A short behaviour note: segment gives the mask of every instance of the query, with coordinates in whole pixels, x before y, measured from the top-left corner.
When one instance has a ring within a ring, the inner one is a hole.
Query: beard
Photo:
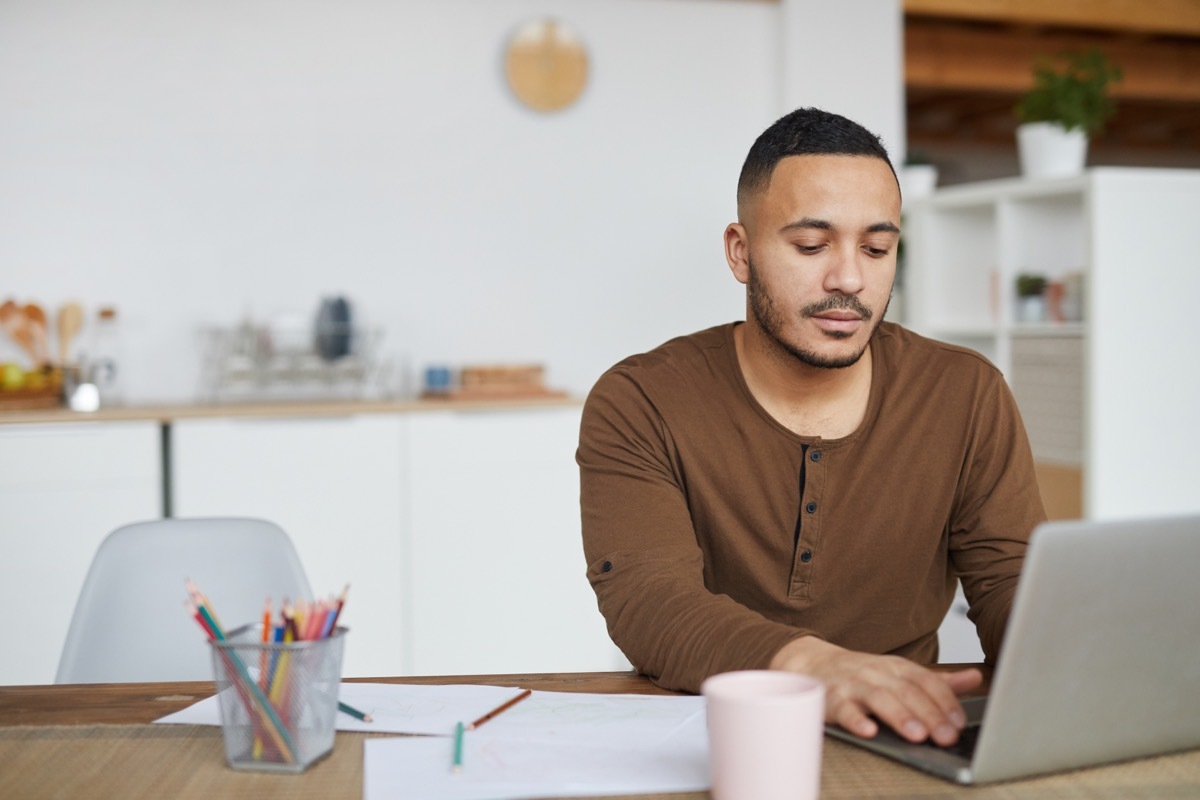
[[[887,305],[872,326],[864,344],[855,352],[840,356],[825,356],[813,349],[786,340],[783,335],[785,320],[783,312],[778,308],[758,277],[753,261],[749,258],[749,279],[747,285],[747,297],[751,313],[760,328],[774,344],[778,351],[785,352],[805,365],[823,369],[840,369],[852,366],[860,360],[887,310]],[[833,310],[849,310],[860,316],[865,323],[869,323],[875,316],[874,312],[853,295],[830,295],[822,300],[807,305],[800,309],[799,316],[805,319]],[[834,339],[849,339],[853,334],[842,332],[831,332],[824,335]]]

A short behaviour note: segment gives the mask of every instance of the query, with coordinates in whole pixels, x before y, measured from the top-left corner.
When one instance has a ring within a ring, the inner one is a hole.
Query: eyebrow
[[[790,223],[782,227],[781,231],[786,231],[807,229],[824,230],[833,230],[835,226],[830,221],[816,218],[806,217]],[[870,225],[865,229],[865,233],[901,233],[900,229],[893,222],[878,222]]]
[[[786,224],[781,230],[784,231],[804,229],[832,230],[834,227],[830,221],[808,217]]]

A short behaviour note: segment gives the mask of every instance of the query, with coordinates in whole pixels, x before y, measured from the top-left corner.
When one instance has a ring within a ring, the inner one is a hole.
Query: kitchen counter
[[[94,412],[77,412],[64,408],[0,411],[0,425],[16,424],[133,421],[156,421],[168,424],[178,419],[256,417],[288,418],[335,417],[369,414],[403,413],[445,410],[497,410],[581,405],[582,399],[549,393],[545,396],[497,397],[394,400],[344,400],[239,402],[202,404],[123,405],[104,408]]]
[[[9,637],[22,642],[21,659],[0,659],[0,684],[52,682],[80,588],[96,551],[110,531],[129,522],[148,519],[244,516],[271,520],[288,532],[315,591],[334,591],[349,583],[356,598],[346,620],[356,634],[343,665],[345,675],[459,674],[467,670],[516,673],[541,663],[572,671],[619,667],[588,581],[582,579],[577,448],[582,401],[561,396],[514,398],[149,405],[114,407],[87,414],[58,409],[0,413],[0,502],[5,510],[5,558],[0,559],[0,603],[23,610],[11,620]],[[472,591],[463,592],[463,576],[470,576]]]

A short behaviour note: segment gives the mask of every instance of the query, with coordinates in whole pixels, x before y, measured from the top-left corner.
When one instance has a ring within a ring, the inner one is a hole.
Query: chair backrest
[[[261,620],[264,602],[268,595],[276,606],[283,600],[311,599],[311,590],[300,560],[287,534],[272,522],[241,518],[167,519],[129,524],[110,533],[99,547],[80,592],[57,671],[56,683],[82,683],[205,680],[213,678],[209,645],[202,629],[186,610],[186,579],[192,579],[209,599],[225,630]]]

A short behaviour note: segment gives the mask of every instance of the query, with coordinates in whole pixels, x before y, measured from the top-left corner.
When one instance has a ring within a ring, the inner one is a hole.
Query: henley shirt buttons
[[[602,566],[601,571],[605,573],[610,572],[613,567],[611,561],[605,561]]]
[[[809,502],[805,507],[806,512],[810,514],[814,514],[817,510],[817,504],[814,502]]]
[[[803,563],[809,563],[812,559],[813,554],[812,554],[811,550],[807,550],[802,551],[800,558]]]
[[[821,451],[813,451],[810,455],[811,461],[815,462],[819,462],[821,459]]]

